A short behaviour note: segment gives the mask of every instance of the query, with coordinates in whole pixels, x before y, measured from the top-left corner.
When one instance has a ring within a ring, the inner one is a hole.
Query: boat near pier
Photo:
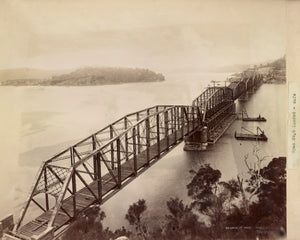
[[[258,126],[257,128],[257,132],[256,134],[242,127],[242,129],[243,129],[249,132],[250,133],[239,133],[235,132],[235,138],[238,140],[245,140],[262,141],[267,141],[268,139],[263,130],[261,130]]]
[[[240,114],[239,119],[243,121],[252,121],[261,122],[265,122],[267,121],[265,117],[262,117],[259,113],[259,116],[257,117],[249,117],[247,112],[246,109],[243,109],[241,113]]]

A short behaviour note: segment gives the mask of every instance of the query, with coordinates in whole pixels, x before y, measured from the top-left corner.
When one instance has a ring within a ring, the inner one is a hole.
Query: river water
[[[211,80],[225,80],[229,73],[220,74],[209,73],[205,74],[197,74],[167,75],[167,81],[156,83],[141,83],[87,87],[0,87],[0,110],[1,114],[0,137],[0,189],[1,193],[0,204],[0,216],[2,217],[10,213],[18,213],[27,196],[41,162],[86,136],[100,129],[126,114],[151,106],[159,104],[190,104],[194,98],[198,96]],[[241,126],[253,131],[259,126],[263,129],[270,140],[259,144],[261,156],[286,156],[286,121],[284,111],[286,107],[286,85],[263,85],[251,96],[247,102],[236,102],[238,111],[245,107],[250,116],[256,116],[260,114],[268,119],[266,123],[248,123],[237,121],[233,124],[219,141],[205,152],[183,152],[183,142],[119,192],[102,206],[106,214],[105,225],[113,229],[126,225],[125,215],[129,205],[141,198],[145,198],[148,208],[145,217],[157,221],[166,211],[166,201],[171,197],[178,197],[187,203],[191,200],[187,196],[186,186],[191,179],[190,170],[197,169],[202,163],[208,163],[222,172],[222,179],[227,180],[245,172],[244,155],[253,151],[254,142],[236,141],[233,137],[234,131],[241,131]]]

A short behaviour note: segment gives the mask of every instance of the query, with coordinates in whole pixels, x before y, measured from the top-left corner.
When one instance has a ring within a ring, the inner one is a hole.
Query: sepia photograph
[[[160,0],[85,0],[0,0],[0,216],[0,238],[5,240],[228,240],[297,239],[300,221],[299,174],[299,137],[300,57],[300,2],[283,0]]]

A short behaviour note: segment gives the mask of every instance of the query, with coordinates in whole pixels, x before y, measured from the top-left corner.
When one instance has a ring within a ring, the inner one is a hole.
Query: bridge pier
[[[255,90],[255,86],[251,86],[248,90],[248,92],[247,90],[248,94],[253,94],[254,93],[256,89]]]
[[[217,142],[217,141],[236,119],[236,107],[234,101],[228,101],[227,103],[223,104],[218,108],[218,112],[209,114],[210,115],[206,120],[203,127],[193,132],[189,135],[184,138],[185,142],[184,151],[206,151],[208,144],[213,144]]]
[[[247,94],[249,94],[247,90],[246,92],[241,95],[238,99],[240,101],[247,101],[249,97],[249,95]]]
[[[198,130],[189,136],[188,135],[185,139],[185,143],[184,150],[187,151],[204,151],[207,149],[208,143],[208,128],[205,126]]]

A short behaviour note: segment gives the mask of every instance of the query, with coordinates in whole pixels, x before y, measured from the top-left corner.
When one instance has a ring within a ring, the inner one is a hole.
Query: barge
[[[240,119],[243,121],[254,121],[261,122],[265,122],[267,121],[266,118],[262,117],[259,113],[259,116],[257,117],[249,117],[246,110],[244,109],[243,108],[241,115],[242,115]]]
[[[244,128],[243,129],[251,133],[237,133],[235,130],[235,138],[238,140],[244,140],[261,141],[267,141],[268,139],[263,130],[261,130],[258,126],[257,129],[257,133],[255,134],[252,132]]]

